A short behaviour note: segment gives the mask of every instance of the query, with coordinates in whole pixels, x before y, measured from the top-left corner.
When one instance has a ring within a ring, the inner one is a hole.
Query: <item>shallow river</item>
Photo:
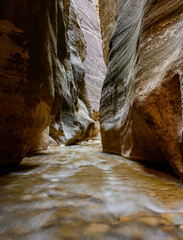
[[[150,167],[123,158],[119,156],[102,153],[100,148],[100,144],[96,142],[95,144],[85,145],[79,145],[67,147],[51,148],[36,155],[25,158],[22,162],[19,167],[10,172],[3,173],[0,178],[0,240],[36,240],[102,240],[170,240],[183,239],[183,184],[177,179],[169,173],[162,173],[156,168]]]

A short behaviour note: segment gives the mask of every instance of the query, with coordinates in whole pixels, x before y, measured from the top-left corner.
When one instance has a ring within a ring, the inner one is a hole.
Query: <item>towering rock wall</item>
[[[68,145],[73,143],[77,140],[81,140],[86,134],[93,123],[92,119],[89,118],[90,112],[90,108],[88,98],[86,91],[85,72],[83,62],[86,56],[86,45],[80,22],[77,5],[76,5],[74,0],[63,0],[62,10],[63,14],[63,19],[65,27],[65,35],[67,47],[67,55],[64,60],[63,64],[59,64],[59,68],[62,69],[60,78],[64,79],[60,83],[62,91],[61,92],[61,104],[58,109],[56,116],[50,127],[50,135],[59,143]]]
[[[91,109],[94,109],[95,111],[99,111],[99,107],[101,95],[101,91],[103,82],[106,72],[106,66],[104,62],[102,45],[101,32],[97,13],[92,1],[93,0],[77,0],[76,2],[79,12],[78,14],[80,18],[81,22],[81,29],[83,33],[86,44],[86,57],[83,63],[85,71],[85,75],[86,89],[89,102]]]
[[[90,102],[87,95],[85,75],[85,70],[83,63],[87,54],[86,48],[87,48],[83,33],[81,29],[81,23],[77,6],[74,0],[48,0],[44,1],[6,0],[0,0],[0,7],[0,99],[0,165],[18,163],[30,149],[45,148],[48,143],[48,139],[49,125],[51,136],[59,143],[70,144],[77,140],[82,139],[93,125],[93,121],[90,117]],[[99,95],[97,91],[93,99],[98,99]]]
[[[104,57],[104,59],[107,66],[109,61],[109,57],[110,51],[109,44],[114,28],[116,21],[124,4],[125,0],[99,0],[99,11],[101,30],[103,43]]]
[[[100,112],[102,140],[104,151],[116,153],[128,158],[142,160],[155,161],[159,162],[168,161],[177,175],[183,176],[182,126],[182,113],[181,98],[182,94],[183,52],[183,2],[180,0],[171,1],[163,0],[159,1],[151,0],[128,0],[125,4],[118,18],[110,44],[111,50],[108,72],[103,86]]]
[[[103,57],[101,34],[97,14],[94,8],[91,0],[63,0],[63,12],[66,29],[67,49],[67,57],[64,61],[64,82],[62,82],[62,94],[63,102],[51,126],[50,134],[58,143],[70,144],[87,136],[89,132],[92,132],[94,122],[89,117],[92,110],[99,111],[99,105],[101,94],[101,90],[106,71],[106,68]]]
[[[64,27],[61,13],[58,8],[58,3],[56,0],[40,1],[33,0],[33,1],[18,0],[14,1],[8,0],[1,0],[0,3],[0,91],[0,148],[0,165],[19,162],[29,149],[35,138],[49,125],[55,114],[56,106],[59,105],[60,85],[57,77],[60,71],[57,64],[58,51],[62,62],[65,57],[66,51],[64,32]],[[60,13],[59,21],[57,20],[58,12]],[[61,46],[57,43],[61,41]]]

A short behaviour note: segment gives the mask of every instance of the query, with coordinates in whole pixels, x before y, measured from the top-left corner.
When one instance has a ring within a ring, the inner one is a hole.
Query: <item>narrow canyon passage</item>
[[[162,239],[168,240],[179,239],[183,239],[183,214],[181,213],[183,209],[183,188],[181,183],[171,175],[123,158],[119,156],[102,153],[99,139],[91,142],[73,146],[54,148],[39,152],[37,155],[25,157],[18,168],[1,176],[0,181],[0,203],[0,239],[7,240],[49,240],[53,239],[88,240],[101,239],[110,240],[145,240],[149,239],[153,240]]]
[[[0,0],[0,193],[0,240],[183,240],[183,76],[183,0],[31,0]]]

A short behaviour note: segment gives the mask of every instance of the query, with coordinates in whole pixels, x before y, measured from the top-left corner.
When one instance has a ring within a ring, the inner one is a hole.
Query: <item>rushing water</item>
[[[51,148],[34,156],[26,157],[22,162],[18,168],[11,172],[2,174],[0,180],[0,240],[69,240],[141,240],[170,240],[183,239],[183,185],[174,177],[167,173],[162,173],[156,169],[152,169],[147,166],[123,158],[119,156],[102,153],[97,144],[79,145],[68,147]]]

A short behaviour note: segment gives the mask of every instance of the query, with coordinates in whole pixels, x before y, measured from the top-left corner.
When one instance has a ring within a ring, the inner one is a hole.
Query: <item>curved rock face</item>
[[[56,116],[51,125],[50,134],[57,142],[68,145],[73,143],[77,140],[80,140],[89,135],[94,125],[93,120],[89,117],[91,114],[91,110],[99,111],[99,103],[101,94],[101,90],[106,71],[106,67],[103,58],[101,38],[100,30],[96,12],[93,6],[92,1],[88,0],[63,0],[63,11],[64,21],[66,28],[67,50],[67,56],[62,66],[60,66],[64,71],[63,81],[61,82],[62,96],[62,103]]]
[[[106,66],[104,62],[102,45],[101,32],[97,13],[95,8],[94,8],[92,0],[77,0],[75,1],[79,11],[78,14],[80,19],[81,25],[81,29],[84,35],[84,39],[86,43],[86,56],[83,64],[85,71],[85,76],[86,88],[89,104],[92,110],[99,111],[100,100],[101,96],[101,91],[106,72]]]
[[[86,46],[83,33],[81,28],[78,10],[77,6],[74,0],[63,0],[63,4],[62,9],[64,22],[66,30],[65,33],[65,37],[67,40],[67,55],[64,60],[63,64],[59,62],[59,68],[63,70],[59,72],[62,74],[58,77],[63,79],[60,84],[61,84],[62,93],[61,94],[61,104],[58,109],[58,111],[54,120],[51,125],[50,132],[51,137],[58,143],[64,144],[68,145],[73,143],[77,140],[80,140],[85,137],[85,136],[89,130],[93,125],[93,120],[89,117],[90,113],[90,107],[86,90],[85,75],[85,70],[83,64],[86,54]]]
[[[116,153],[128,158],[135,159],[161,162],[168,161],[177,175],[183,176],[182,134],[182,108],[181,103],[182,81],[183,63],[182,65],[183,51],[183,43],[182,39],[183,31],[183,2],[180,0],[173,1],[169,0],[153,1],[155,0],[128,0],[125,4],[118,19],[110,44],[111,50],[109,66],[102,92],[101,107],[100,111],[102,140],[104,151]]]
[[[55,114],[56,105],[59,105],[60,85],[57,76],[61,71],[57,65],[57,60],[58,52],[60,53],[59,57],[62,62],[66,54],[66,49],[64,31],[64,27],[62,19],[62,14],[59,10],[58,1],[54,0],[41,1],[9,0],[1,0],[0,5],[0,98],[1,98],[0,105],[0,165],[15,163],[19,162],[29,149],[34,139],[38,137],[43,130],[49,125]],[[58,20],[58,13],[60,16]]]
[[[103,43],[104,59],[107,66],[109,61],[109,57],[110,51],[109,44],[114,28],[116,21],[124,4],[125,0],[99,0],[99,10],[101,30]]]
[[[44,1],[6,0],[1,0],[0,5],[0,97],[0,165],[11,164],[20,162],[27,152],[40,149],[46,148],[49,140],[48,132],[50,123],[50,135],[59,143],[70,144],[85,137],[87,133],[94,124],[94,121],[90,118],[92,103],[99,105],[100,89],[98,89],[89,101],[86,83],[92,80],[92,84],[96,83],[101,88],[102,83],[101,72],[102,67],[98,63],[98,75],[99,83],[90,76],[93,63],[90,59],[86,65],[82,65],[87,55],[87,47],[81,24],[81,20],[78,15],[81,14],[74,0],[48,0]],[[97,26],[96,33],[98,31],[97,16],[92,26]],[[90,49],[91,51],[95,48],[93,44]],[[85,69],[88,75],[85,79]],[[92,7],[91,16],[94,14]],[[102,42],[97,39],[97,44]],[[88,68],[90,62],[92,67]],[[100,53],[102,59],[101,48],[101,44]]]

